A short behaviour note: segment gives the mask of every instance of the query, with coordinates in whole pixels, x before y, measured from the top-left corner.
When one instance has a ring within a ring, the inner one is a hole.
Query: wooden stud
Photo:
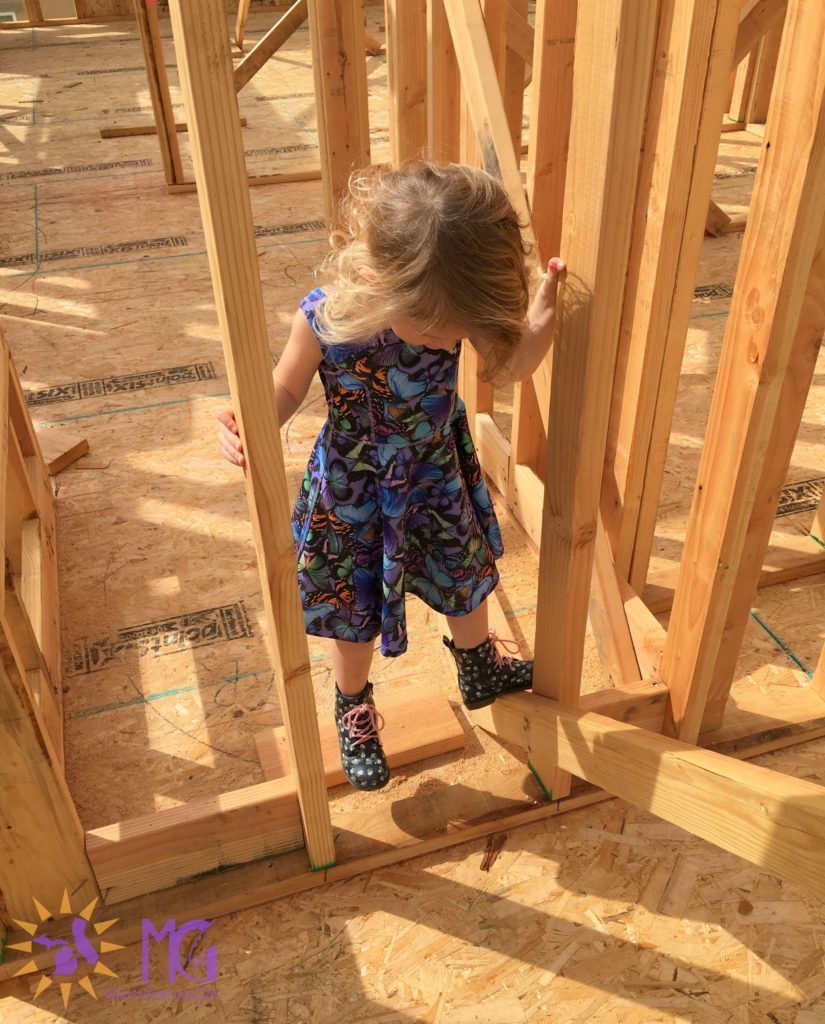
[[[825,6],[790,0],[766,142],[756,180],[689,523],[661,671],[671,693],[673,729],[682,740],[696,741],[710,695],[716,700],[731,680],[719,678],[719,653],[725,631],[737,627],[749,609],[731,605],[742,565],[760,564],[768,542],[746,545],[748,533],[761,532],[765,517],[772,516],[785,476],[772,479],[773,502],[757,507],[756,500],[770,491],[762,470],[773,463],[773,449],[799,423],[781,424],[781,399],[787,388],[802,388],[807,365],[822,333],[821,304],[813,319],[805,295],[825,213],[825,191],[820,187],[825,173]],[[769,249],[773,257],[767,265],[763,254]]]
[[[599,517],[594,555],[593,575],[589,605],[589,615],[603,669],[607,677],[614,686],[638,681],[642,678],[619,584],[609,543],[600,518]]]
[[[746,120],[750,123],[766,123],[775,75],[777,60],[782,36],[784,19],[777,21],[764,36],[759,46],[751,94],[751,100]]]
[[[825,490],[824,490],[817,509],[811,529],[811,535],[818,540],[821,544],[825,545]]]
[[[675,36],[671,45],[679,58],[675,77],[656,78],[653,93],[664,117],[659,123],[657,140],[645,153],[646,176],[655,189],[655,204],[646,199],[637,206],[637,217],[650,216],[650,225],[636,222],[634,251],[638,254],[632,263],[634,308],[626,303],[617,376],[625,385],[615,387],[609,434],[611,447],[606,462],[602,508],[619,572],[640,595],[644,587],[655,530],[658,507],[703,234],[709,206],[736,23],[735,6],[721,0],[686,6],[681,1],[672,8],[679,24],[695,10],[695,20],[688,20],[683,34]],[[705,72],[697,91],[685,76],[685,58],[695,57]],[[705,40],[708,6],[714,10],[709,48]]]
[[[427,118],[428,134],[427,147],[430,158],[443,162],[456,162],[459,158],[459,125],[460,105],[452,100],[460,91],[460,80],[457,62],[444,6],[444,0],[427,0]]]
[[[309,7],[309,23],[315,86],[317,131],[319,139],[326,218],[330,228],[335,224],[337,204],[346,187],[351,172],[370,164],[369,128],[367,98],[366,65],[362,58],[363,44],[363,16],[360,0],[315,0]]]
[[[770,539],[782,484],[786,480],[812,380],[825,324],[825,225],[823,225],[798,321],[797,333],[782,385],[769,444],[760,453],[762,466],[728,608],[702,725],[703,730],[715,728],[721,724],[748,622],[751,605],[757,591],[763,563]]]
[[[234,34],[234,40],[235,46],[242,50],[245,37],[246,26],[250,9],[251,0],[238,0]]]
[[[728,112],[728,117],[736,123],[743,124],[747,122],[750,107],[758,57],[758,43],[752,52],[746,55],[738,65]]]
[[[89,444],[88,439],[61,426],[49,427],[36,425],[35,429],[38,445],[42,453],[49,474],[55,476],[89,452]]]
[[[41,7],[40,0],[24,0],[27,17],[29,22],[43,22],[44,20]]]
[[[556,330],[539,572],[534,692],[574,707],[578,699],[609,408],[644,121],[655,37],[656,9],[630,2],[580,6],[576,34],[572,126],[566,178],[564,220],[561,249],[570,270],[559,300],[559,318]],[[563,771],[545,781],[557,797],[569,793],[570,778]]]
[[[741,12],[739,26],[733,54],[732,67],[737,68],[747,55],[752,52],[763,37],[774,25],[784,17],[788,4],[788,0],[748,0]]]
[[[234,69],[234,85],[237,93],[241,90],[307,19],[308,15],[308,0],[297,0],[292,5]]]
[[[811,681],[812,688],[825,700],[825,647],[823,647],[819,659],[818,664]]]
[[[387,85],[391,163],[396,167],[423,156],[427,148],[427,0],[386,0],[385,7],[386,23]],[[440,103],[451,103],[450,96],[440,96]]]
[[[523,65],[532,66],[535,46],[535,30],[528,22],[526,14],[526,5],[522,2],[516,4],[508,0],[505,11],[506,27],[506,47],[518,56]],[[560,11],[559,17],[563,16]]]
[[[157,131],[162,161],[167,184],[181,183],[185,180],[177,138],[175,123],[159,28],[156,0],[133,0],[134,10],[143,48],[150,95]]]
[[[289,521],[289,500],[279,436],[273,425],[278,422],[264,309],[229,48],[222,0],[171,0],[170,9],[180,76],[186,105],[202,217],[233,405],[247,457],[245,482],[283,717],[290,735],[309,862],[317,869],[335,860],[306,639],[296,577],[294,542]]]

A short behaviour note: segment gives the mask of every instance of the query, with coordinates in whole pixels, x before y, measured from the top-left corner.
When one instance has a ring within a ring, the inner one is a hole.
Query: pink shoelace
[[[378,733],[384,726],[384,719],[373,705],[366,703],[362,703],[346,712],[341,719],[341,724],[348,732],[353,747],[373,739],[378,739]]]
[[[492,644],[496,667],[500,668],[513,659],[510,655],[514,655],[520,653],[522,645],[514,640],[499,637],[492,629],[487,633]],[[500,650],[498,644],[503,649],[504,653]]]

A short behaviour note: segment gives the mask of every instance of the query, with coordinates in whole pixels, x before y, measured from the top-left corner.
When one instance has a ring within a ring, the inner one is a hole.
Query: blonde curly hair
[[[375,336],[398,318],[412,319],[424,332],[458,324],[487,351],[484,376],[491,380],[507,365],[518,346],[525,324],[529,295],[526,249],[517,216],[501,183],[485,171],[462,165],[442,165],[424,159],[397,170],[370,168],[353,173],[341,205],[340,226],[330,237],[332,250],[317,274],[327,298],[315,314],[318,333],[326,343],[353,341]]]

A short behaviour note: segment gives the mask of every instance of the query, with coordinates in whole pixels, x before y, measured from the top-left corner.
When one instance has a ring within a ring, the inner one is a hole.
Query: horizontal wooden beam
[[[500,697],[491,708],[496,735],[527,748],[530,762],[539,775],[556,765],[792,883],[803,886],[820,898],[825,897],[825,787],[753,765],[579,708],[573,710],[530,692]]]
[[[303,847],[300,813],[294,777],[270,781],[113,824],[86,832],[86,850],[107,905],[175,885],[179,882],[216,869]]]
[[[825,572],[825,547],[812,537],[788,535],[783,538],[781,543],[771,545],[766,554],[758,584],[760,589]],[[679,566],[652,573],[641,595],[649,610],[655,614],[667,612],[672,607],[676,583],[679,575]]]
[[[465,732],[448,700],[440,695],[429,695],[426,715],[421,715],[421,694],[412,697],[399,694],[381,696],[378,700],[379,710],[386,723],[381,734],[382,745],[391,769],[461,749],[465,746]],[[281,779],[292,774],[286,731],[282,726],[256,733],[255,741],[265,778],[269,780]],[[326,785],[330,787],[346,782],[341,762],[336,725],[330,720],[319,723],[319,727]]]

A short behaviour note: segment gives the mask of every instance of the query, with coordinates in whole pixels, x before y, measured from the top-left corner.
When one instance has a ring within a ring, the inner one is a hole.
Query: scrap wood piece
[[[589,616],[596,640],[599,655],[604,671],[614,686],[640,681],[642,677],[620,587],[609,542],[600,515],[598,520],[589,606]]]
[[[464,748],[465,742],[464,730],[446,698],[439,695],[429,698],[426,717],[420,714],[421,698],[390,694],[380,699],[380,709],[386,723],[381,735],[383,748],[391,769]],[[255,740],[265,778],[270,781],[292,774],[285,729],[279,727],[256,733]],[[326,786],[331,787],[346,781],[341,764],[337,733],[334,721],[324,721],[319,725]]]
[[[297,0],[292,5],[234,69],[234,81],[235,91],[239,92],[308,18],[308,0]]]
[[[705,227],[705,234],[717,237],[726,232],[731,223],[731,219],[729,215],[724,212],[715,201],[711,200],[709,206]]]
[[[47,427],[40,425],[34,425],[38,443],[50,475],[56,475],[89,452],[89,444],[88,439],[63,427]]]

